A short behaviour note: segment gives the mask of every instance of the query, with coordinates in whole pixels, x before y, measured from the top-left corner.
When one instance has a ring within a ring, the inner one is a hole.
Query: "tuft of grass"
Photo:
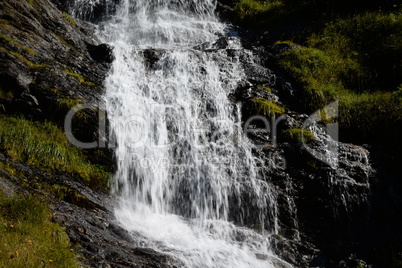
[[[271,11],[275,11],[280,10],[283,6],[283,2],[278,0],[268,0],[264,1],[256,0],[241,0],[235,4],[234,9],[234,10],[240,19],[243,19],[247,17],[250,17]]]
[[[64,12],[62,14],[64,19],[73,26],[77,26],[77,23],[76,22],[68,13]]]
[[[288,140],[295,143],[310,143],[316,140],[315,136],[314,135],[310,130],[297,128],[292,128],[285,130],[284,133],[283,133]]]
[[[57,99],[57,103],[59,108],[62,109],[66,109],[68,110],[80,104],[83,104],[84,102],[83,100],[76,98],[71,98],[65,99],[67,98],[60,98],[62,99]]]
[[[252,104],[254,109],[256,113],[267,117],[283,114],[285,112],[285,108],[280,106],[274,102],[264,99],[251,99]]]
[[[4,116],[0,116],[1,125],[0,126],[0,150],[15,161],[24,162],[31,165],[51,170],[60,170],[80,177],[94,187],[107,189],[110,176],[105,167],[91,164],[85,158],[83,151],[71,145],[62,131],[54,125],[50,123],[43,123],[33,122],[20,118],[16,118]]]
[[[232,16],[236,21],[242,25],[249,27],[256,28],[263,28],[282,15],[286,10],[283,1],[279,0],[240,0],[233,4],[232,3],[233,9]]]
[[[51,221],[51,214],[49,209],[36,198],[32,196],[23,196],[7,197],[0,190],[0,267],[7,267],[81,267],[78,259],[78,255],[71,249],[71,245],[68,237],[64,230],[58,225]]]
[[[69,68],[67,66],[64,70],[66,73],[73,77],[79,82],[84,85],[90,87],[94,87],[95,85],[94,83],[86,80],[85,79],[84,77],[77,73],[76,73]]]
[[[0,98],[7,98],[5,99],[9,98],[13,98],[14,96],[13,92],[11,91],[5,91],[0,88]]]

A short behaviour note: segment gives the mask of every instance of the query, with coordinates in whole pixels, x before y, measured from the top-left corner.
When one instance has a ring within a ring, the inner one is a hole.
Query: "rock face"
[[[62,99],[78,99],[84,102],[95,102],[102,90],[102,84],[108,70],[108,65],[111,61],[111,49],[106,45],[101,45],[98,40],[93,38],[93,30],[90,26],[76,23],[67,13],[59,11],[52,2],[46,0],[36,1],[7,1],[0,2],[0,55],[1,65],[0,69],[1,89],[11,97],[0,99],[0,104],[6,113],[20,113],[37,119],[59,121],[63,118],[52,118]]]

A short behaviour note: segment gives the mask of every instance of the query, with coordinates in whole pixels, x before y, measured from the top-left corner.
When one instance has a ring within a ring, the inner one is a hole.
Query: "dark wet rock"
[[[114,59],[113,50],[109,45],[105,44],[95,45],[91,44],[87,44],[87,48],[90,55],[95,61],[102,63],[112,63]]]
[[[143,51],[143,55],[147,65],[149,69],[155,69],[156,67],[157,62],[160,60],[164,53],[164,51],[160,49],[146,49]]]

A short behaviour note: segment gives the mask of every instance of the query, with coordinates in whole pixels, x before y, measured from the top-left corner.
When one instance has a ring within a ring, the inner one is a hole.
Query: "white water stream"
[[[215,16],[216,0],[121,0],[117,14],[100,28],[99,37],[114,47],[115,60],[110,74],[106,81],[106,92],[104,97],[111,126],[117,141],[116,155],[119,169],[115,175],[114,191],[120,198],[120,202],[114,213],[123,226],[139,239],[139,246],[145,246],[171,255],[187,267],[233,267],[240,268],[275,267],[275,263],[282,262],[270,252],[268,229],[272,233],[277,232],[277,211],[274,192],[257,167],[264,168],[252,154],[253,145],[243,136],[240,117],[240,106],[227,99],[244,77],[244,71],[238,59],[228,55],[228,50],[242,50],[240,40],[235,37],[227,37],[227,47],[222,48],[215,43],[230,30]]]

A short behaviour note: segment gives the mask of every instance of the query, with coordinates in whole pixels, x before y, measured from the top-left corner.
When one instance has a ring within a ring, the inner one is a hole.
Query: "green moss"
[[[107,188],[110,176],[105,167],[90,164],[85,158],[83,151],[71,145],[62,131],[50,123],[40,123],[32,122],[27,120],[4,116],[0,116],[1,123],[0,128],[0,150],[13,160],[26,163],[32,165],[54,171],[61,170],[80,177],[94,187]]]
[[[46,207],[36,198],[32,196],[25,196],[7,197],[0,190],[0,267],[80,267],[78,260],[78,255],[72,251],[68,236],[60,226],[52,222],[50,210]]]
[[[5,48],[1,47],[0,46],[0,51],[1,51],[8,54],[13,56],[19,60],[22,63],[28,66],[29,67],[34,69],[46,67],[46,64],[36,64],[22,56],[22,55],[16,52],[10,51]]]
[[[76,50],[76,47],[68,42],[68,41],[61,36],[56,33],[52,31],[50,31],[51,33],[63,43],[68,46],[72,49]]]
[[[262,115],[268,117],[275,115],[282,114],[285,112],[285,109],[274,102],[264,99],[252,99],[251,101],[253,105],[254,109],[257,114]]]
[[[77,24],[73,18],[68,14],[65,12],[62,13],[64,19],[69,23],[74,26],[77,26]]]
[[[9,91],[5,91],[0,88],[0,98],[13,98],[14,96],[13,92]]]
[[[272,1],[247,0],[246,0],[241,0],[235,4],[234,10],[240,19],[243,19],[247,17],[251,17],[262,13],[265,13],[269,11],[276,11],[282,8],[283,6],[283,2],[274,0]]]
[[[34,5],[36,1],[37,0],[27,0],[28,3],[33,7],[34,7]]]
[[[64,70],[65,72],[71,76],[73,76],[77,81],[86,86],[93,87],[96,85],[93,82],[87,81],[86,81],[84,77],[77,73],[73,72],[70,68],[66,67]]]
[[[284,132],[285,137],[290,141],[296,143],[310,143],[314,141],[316,139],[314,135],[310,130],[297,128],[292,128],[285,131]]]
[[[76,98],[71,98],[67,99],[63,98],[64,99],[57,99],[57,103],[60,109],[70,109],[80,104],[83,104],[84,102],[83,100]]]
[[[294,46],[300,46],[292,41],[288,40],[281,41],[283,40],[279,40],[275,42],[274,45],[282,45],[282,44]]]
[[[27,53],[31,55],[36,55],[36,52],[32,49],[28,47],[25,46],[16,40],[11,37],[0,33],[0,38],[5,40],[11,44],[18,47],[22,49]]]

